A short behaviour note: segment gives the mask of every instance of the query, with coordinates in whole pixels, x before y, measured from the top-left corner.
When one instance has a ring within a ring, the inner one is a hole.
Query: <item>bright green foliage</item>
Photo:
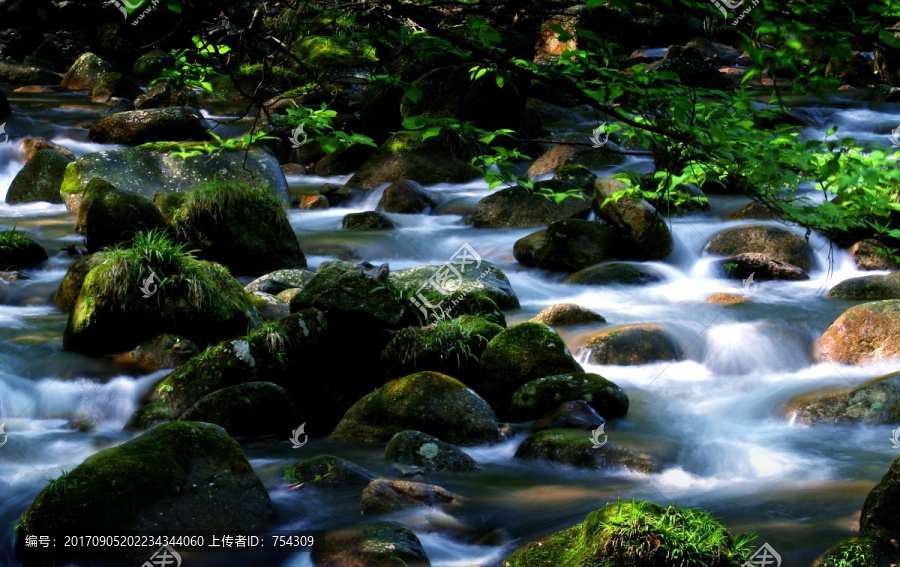
[[[314,109],[299,105],[287,109],[287,117],[291,126],[296,127],[303,126],[303,131],[307,136],[309,141],[317,141],[324,152],[330,154],[342,146],[347,147],[357,144],[367,145],[377,147],[376,143],[370,137],[355,133],[349,133],[335,129],[331,120],[337,116],[337,112],[328,109],[327,104],[323,103],[319,109]]]
[[[10,252],[26,248],[29,242],[27,238],[22,233],[17,231],[15,225],[13,228],[0,232],[0,253]]]
[[[209,79],[220,74],[209,60],[212,55],[224,55],[230,51],[230,46],[212,45],[197,36],[193,38],[195,45],[195,49],[172,50],[171,54],[175,60],[175,67],[171,69],[163,69],[160,77],[151,82],[151,84],[161,81],[166,81],[173,92],[177,92],[187,88],[195,88],[223,98],[215,92]]]

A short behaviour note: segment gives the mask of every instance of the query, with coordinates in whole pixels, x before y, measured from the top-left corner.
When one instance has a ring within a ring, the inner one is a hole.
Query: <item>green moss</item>
[[[292,50],[308,67],[315,71],[325,71],[337,69],[349,69],[371,65],[377,61],[374,48],[364,42],[355,42],[348,38],[340,37],[310,36],[302,39],[295,43]]]
[[[739,567],[748,557],[748,543],[752,536],[744,534],[733,537],[724,527],[701,510],[671,507],[665,508],[653,503],[633,500],[614,503],[593,512],[582,523],[552,535],[542,541],[529,544],[513,553],[503,564],[507,567],[534,567],[552,565],[559,567],[653,567],[663,565],[671,567]]]
[[[27,249],[30,243],[29,239],[24,236],[22,232],[17,231],[15,225],[13,228],[0,232],[0,254],[4,254],[21,251]]]
[[[891,555],[890,563],[895,563],[899,560],[897,552],[886,545],[881,545],[873,539],[858,537],[842,540],[828,551],[820,567],[877,567],[882,564],[881,559],[885,556]]]
[[[387,143],[388,149],[393,153],[406,153],[422,149],[424,145],[422,139],[422,133],[419,131],[402,131],[392,134]]]
[[[408,327],[394,333],[393,338],[382,353],[382,358],[398,363],[402,367],[409,370],[426,368],[429,363],[439,362],[451,369],[455,366],[458,371],[472,361],[476,361],[490,340],[504,329],[479,317],[465,315],[454,319],[443,318],[430,325],[419,327]],[[416,362],[420,360],[425,366],[418,366]]]
[[[181,234],[193,223],[201,222],[209,216],[220,222],[235,211],[242,211],[250,217],[280,229],[290,228],[280,200],[274,195],[267,186],[252,186],[246,183],[212,180],[196,187],[185,197],[177,211],[173,215],[172,224]]]
[[[325,487],[350,486],[365,486],[375,476],[368,471],[349,461],[330,455],[320,455],[300,462],[286,469],[284,475],[284,480],[288,482],[302,482]]]

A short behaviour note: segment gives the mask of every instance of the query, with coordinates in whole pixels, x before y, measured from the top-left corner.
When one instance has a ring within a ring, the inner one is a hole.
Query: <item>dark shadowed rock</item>
[[[85,235],[88,250],[93,252],[131,240],[135,233],[158,229],[162,230],[167,227],[164,217],[150,199],[141,195],[121,191],[100,178],[90,182],[82,200],[76,223],[76,230]]]
[[[611,262],[585,268],[565,277],[560,283],[578,285],[611,285],[615,284],[630,285],[643,285],[658,282],[663,280],[662,274],[655,269],[645,265],[616,262]]]
[[[444,442],[430,435],[417,431],[408,430],[398,433],[389,441],[385,451],[384,458],[396,463],[418,467],[426,471],[465,471],[482,470],[479,464],[471,457],[455,446]]]
[[[829,297],[856,300],[875,300],[900,299],[900,272],[883,275],[873,275],[847,279],[834,286],[829,292]]]
[[[753,276],[753,281],[781,280],[792,281],[801,281],[808,280],[809,276],[803,269],[760,253],[744,253],[719,261],[718,264],[724,274],[731,279],[745,280]]]
[[[544,429],[529,436],[516,451],[515,458],[529,461],[534,460],[541,460],[583,468],[602,470],[622,467],[639,472],[656,472],[660,470],[659,464],[649,455],[636,453],[630,450],[617,448],[608,443],[596,448],[590,433],[579,429]]]
[[[366,486],[376,475],[350,461],[331,455],[320,455],[297,463],[285,470],[285,479],[294,482],[300,482],[319,487],[333,488],[337,487]]]
[[[61,90],[88,90],[106,73],[112,71],[112,65],[98,56],[92,53],[85,53],[75,61],[63,78],[60,84]]]
[[[672,237],[664,218],[649,205],[630,196],[626,195],[618,200],[606,203],[607,198],[612,198],[615,193],[626,188],[623,182],[609,178],[598,178],[594,184],[594,198],[598,207],[598,215],[617,230],[624,244],[623,249],[619,253],[620,258],[644,261],[664,259],[672,251],[673,245]]]
[[[353,213],[345,215],[342,221],[342,228],[350,230],[386,230],[395,228],[396,224],[382,213],[374,211],[365,211],[367,212]]]
[[[378,478],[370,482],[362,493],[361,509],[363,515],[380,514],[387,514],[408,508],[419,507],[441,507],[455,504],[459,502],[460,496],[439,486],[407,481]]]
[[[92,142],[137,145],[150,142],[171,141],[205,140],[208,136],[202,115],[195,108],[183,107],[169,107],[121,112],[102,118],[93,125],[89,132],[89,138]]]
[[[213,423],[222,427],[232,436],[256,436],[286,433],[301,422],[301,417],[296,407],[284,389],[269,382],[247,382],[218,390],[203,397],[187,410],[178,420],[185,421],[199,421]]]
[[[563,374],[543,377],[524,384],[513,394],[510,414],[512,418],[521,421],[537,419],[558,408],[560,404],[570,401],[583,400],[590,404],[603,418],[615,418],[624,417],[627,413],[629,405],[628,397],[622,389],[614,383],[599,375],[590,373],[576,372],[568,374]]]
[[[48,149],[39,151],[26,163],[13,180],[7,193],[6,202],[12,204],[42,201],[53,203],[63,203],[60,193],[60,187],[64,177],[66,166],[70,163],[70,159],[58,152]]]
[[[382,197],[377,206],[376,210],[394,213],[411,214],[417,214],[427,212],[435,207],[436,202],[424,189],[420,184],[409,180],[401,180],[393,183],[386,188]]]
[[[531,234],[517,241],[514,246],[514,257],[522,264],[553,270],[572,272],[601,262],[613,255],[618,243],[616,231],[608,224],[582,220],[570,219],[554,222],[545,230]]]
[[[371,523],[326,534],[315,539],[311,555],[313,564],[318,567],[430,567],[430,562],[419,540],[413,532],[398,522],[384,522]]]
[[[575,429],[592,430],[606,423],[605,419],[587,402],[583,400],[574,400],[563,403],[555,409],[543,415],[532,424],[532,431],[538,431],[546,429],[571,428]]]

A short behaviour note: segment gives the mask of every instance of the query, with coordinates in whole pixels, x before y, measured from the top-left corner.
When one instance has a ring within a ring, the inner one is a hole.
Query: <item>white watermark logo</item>
[[[589,138],[592,142],[594,148],[599,148],[603,146],[607,143],[609,135],[606,131],[606,122],[604,122],[595,129],[592,134]],[[601,140],[600,136],[603,136],[602,140]]]
[[[9,141],[9,136],[5,133],[6,122],[0,124],[0,147],[6,145]]]
[[[171,547],[167,545],[162,547],[147,561],[141,567],[180,567],[182,560],[179,554]]]
[[[726,7],[730,10],[735,10],[743,4],[744,0],[742,0],[736,4],[728,1],[729,0],[711,0],[714,5],[722,12],[724,17],[727,19],[728,13],[725,8]]]
[[[424,289],[429,286],[439,293],[444,296],[452,296],[461,290],[463,282],[463,275],[470,264],[474,264],[473,269],[479,269],[483,258],[466,242],[456,251],[449,261],[442,266],[419,288],[411,301],[427,318],[429,309],[436,310],[449,298],[445,297],[435,304],[430,302],[423,293]],[[479,279],[483,279],[490,271],[485,270],[479,275]],[[450,307],[455,306],[461,299],[457,298],[451,301]]]
[[[308,137],[304,130],[304,124],[300,124],[298,127],[293,130],[290,139],[293,148],[299,148],[304,145],[307,141]],[[300,135],[304,135],[302,141],[300,141]]]
[[[296,429],[292,431],[292,437],[288,440],[293,444],[292,449],[302,448],[308,441],[308,435],[305,434],[305,422]],[[302,434],[303,438],[302,444],[299,439],[299,438]]]
[[[754,294],[757,290],[757,284],[754,279],[755,272],[752,272],[746,279],[742,280],[742,293],[748,297]]]
[[[607,443],[608,437],[604,430],[606,424],[604,423],[597,428],[591,431],[590,439],[593,445],[593,449],[601,448]],[[601,434],[603,438],[601,443],[600,439]]]
[[[0,447],[4,446],[7,442],[8,441],[8,437],[4,430],[6,423],[7,422],[2,422],[4,423],[0,423],[0,435],[2,435],[2,442],[0,442]]]
[[[151,270],[150,274],[147,278],[143,280],[142,286],[140,287],[140,291],[144,293],[143,298],[149,298],[155,294],[158,290],[158,285],[154,281],[155,278],[157,282],[159,281],[155,273]]]
[[[132,12],[137,10],[147,2],[147,0],[140,0],[136,2],[130,2],[127,0],[112,0],[112,3],[120,10],[123,15],[125,20],[127,21]],[[151,0],[151,5],[147,6],[135,19],[131,24],[131,25],[135,26],[151,11],[159,4],[160,0]]]
[[[757,549],[751,557],[749,561],[745,562],[742,567],[780,567],[781,563],[781,557],[768,543],[764,543],[761,547]]]
[[[892,443],[892,449],[900,449],[900,426],[898,428],[892,431],[892,436],[890,439]]]
[[[900,126],[899,126],[893,130],[889,137],[893,148],[900,148]],[[2,128],[0,128],[0,131],[2,131]]]

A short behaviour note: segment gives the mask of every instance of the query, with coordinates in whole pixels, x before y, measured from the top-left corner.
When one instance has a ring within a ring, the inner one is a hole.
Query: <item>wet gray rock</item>
[[[39,151],[26,163],[13,180],[7,193],[6,202],[12,204],[42,201],[53,203],[63,203],[60,193],[60,189],[67,166],[71,160],[59,152],[48,149],[44,149]]]
[[[444,442],[430,435],[417,431],[408,430],[396,434],[388,443],[385,450],[384,458],[400,464],[420,467],[423,471],[466,471],[481,470],[481,466],[471,457],[455,446]]]

